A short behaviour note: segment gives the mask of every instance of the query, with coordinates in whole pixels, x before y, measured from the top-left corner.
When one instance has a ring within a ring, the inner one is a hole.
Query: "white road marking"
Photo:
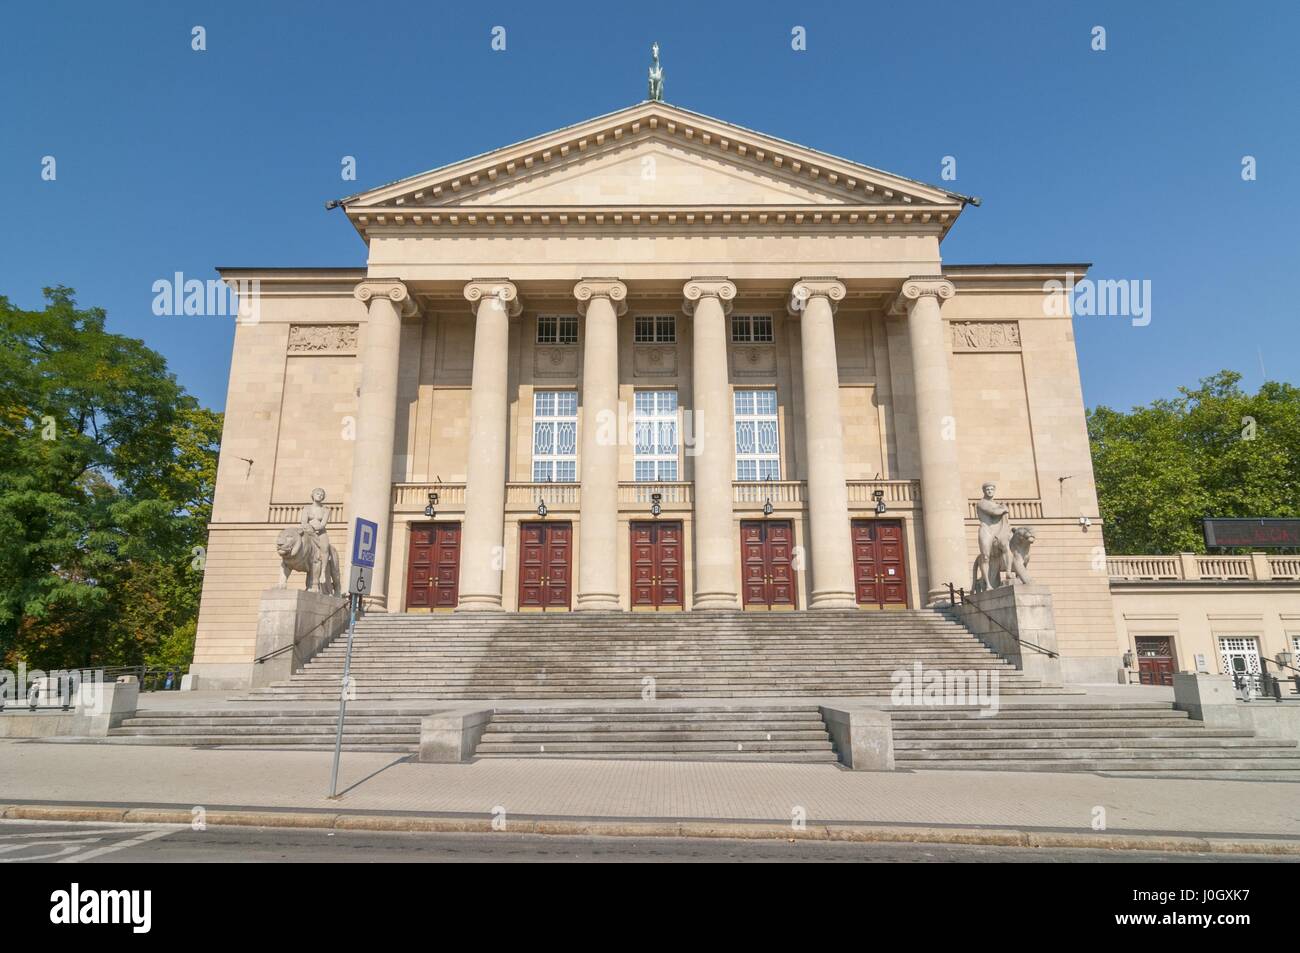
[[[101,847],[60,860],[59,863],[79,863],[106,854],[141,845],[166,836],[174,832],[176,827],[161,828],[147,831],[134,838]]]

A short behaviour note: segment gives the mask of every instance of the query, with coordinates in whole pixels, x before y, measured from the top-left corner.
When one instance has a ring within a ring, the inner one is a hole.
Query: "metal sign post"
[[[353,650],[356,616],[363,595],[368,591],[378,543],[378,526],[373,522],[358,517],[355,528],[349,594],[350,607],[347,648],[340,692],[340,705],[337,723],[335,748],[332,768],[329,798],[337,798],[337,782],[346,712],[347,698],[350,686],[350,664]]]

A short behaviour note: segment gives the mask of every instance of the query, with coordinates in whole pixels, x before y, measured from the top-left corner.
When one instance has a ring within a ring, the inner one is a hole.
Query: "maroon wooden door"
[[[412,525],[408,558],[406,604],[406,611],[426,611],[455,609],[458,599],[459,562],[461,530],[460,523],[424,523]]]
[[[631,541],[631,603],[634,610],[682,609],[683,605],[682,574],[682,523],[678,521],[634,521],[630,523]]]
[[[855,578],[856,599],[859,605],[887,609],[905,609],[908,605],[908,590],[902,521],[869,519],[852,521],[851,527]]]
[[[1140,684],[1147,685],[1173,686],[1174,664],[1172,638],[1164,636],[1135,638],[1138,658]]]
[[[520,524],[519,582],[518,590],[520,611],[553,610],[565,611],[570,608],[572,553],[572,524],[568,522],[525,522]]]
[[[744,606],[751,609],[792,609],[796,608],[795,581],[792,560],[794,543],[793,524],[788,520],[747,520],[741,522],[742,582]]]

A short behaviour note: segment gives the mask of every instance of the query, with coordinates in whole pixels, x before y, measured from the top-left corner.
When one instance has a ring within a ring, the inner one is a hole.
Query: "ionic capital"
[[[476,315],[481,302],[486,301],[494,302],[496,307],[505,311],[511,317],[517,316],[523,310],[516,286],[506,279],[475,279],[466,284],[463,292],[465,297],[471,304],[471,309]]]
[[[891,308],[891,314],[905,314],[910,312],[912,306],[921,298],[932,297],[939,301],[952,298],[955,293],[955,287],[948,279],[940,277],[913,277],[904,281],[900,292]]]
[[[573,293],[577,300],[579,313],[585,317],[591,299],[601,298],[608,299],[617,315],[622,315],[626,310],[627,289],[625,284],[615,278],[584,278],[575,285]]]
[[[354,297],[368,305],[374,298],[386,298],[392,302],[401,317],[410,317],[418,312],[418,306],[410,293],[406,284],[398,279],[375,278],[364,280],[354,288]]]
[[[701,299],[710,298],[718,299],[724,313],[729,313],[737,290],[735,284],[724,277],[699,277],[686,282],[683,288],[684,303],[683,310],[688,316],[693,315],[696,305]]]
[[[846,286],[835,277],[810,277],[800,279],[792,288],[788,309],[792,315],[797,315],[806,309],[808,302],[818,297],[827,299],[833,313],[842,299],[846,297]]]

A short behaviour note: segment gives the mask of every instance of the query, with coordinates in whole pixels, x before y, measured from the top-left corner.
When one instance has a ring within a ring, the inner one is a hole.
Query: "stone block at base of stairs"
[[[424,716],[421,721],[421,727],[418,760],[424,763],[457,763],[471,760],[482,736],[493,715],[493,709],[474,708],[446,711]]]
[[[840,762],[852,770],[893,771],[895,767],[891,715],[884,711],[864,709],[843,709],[820,706],[822,716]]]

